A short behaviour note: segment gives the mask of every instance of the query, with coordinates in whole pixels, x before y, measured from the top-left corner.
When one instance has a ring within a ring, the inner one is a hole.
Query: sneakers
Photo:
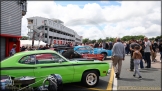
[[[139,76],[138,79],[142,79],[142,76]],[[133,75],[134,78],[136,75]]]
[[[119,79],[120,78],[118,73],[116,73],[116,78]]]
[[[139,75],[139,79],[142,79],[141,75],[140,77]]]
[[[135,71],[132,69],[130,69],[130,71]]]

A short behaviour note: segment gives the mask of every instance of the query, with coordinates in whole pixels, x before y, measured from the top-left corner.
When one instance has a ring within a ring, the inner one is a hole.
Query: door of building
[[[5,52],[6,47],[6,43],[5,39],[6,41],[5,37],[1,37],[0,39],[1,39],[0,43],[1,41],[0,45],[1,49],[0,53],[1,51],[1,56],[0,61],[4,59],[5,58],[5,54],[6,50]]]

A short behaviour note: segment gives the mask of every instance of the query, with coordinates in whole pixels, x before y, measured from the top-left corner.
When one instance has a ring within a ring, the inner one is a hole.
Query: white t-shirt
[[[152,43],[148,40],[149,41],[145,42],[145,47],[144,52],[151,52],[150,48],[151,44]]]

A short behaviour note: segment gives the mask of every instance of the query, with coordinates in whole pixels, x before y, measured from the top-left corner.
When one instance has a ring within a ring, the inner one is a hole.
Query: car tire
[[[88,71],[84,73],[82,77],[82,83],[87,87],[92,87],[96,86],[99,82],[99,74],[95,71]],[[90,82],[90,80],[91,80],[91,81]]]
[[[100,53],[104,56],[103,60],[106,60],[107,56],[107,54],[105,53]]]

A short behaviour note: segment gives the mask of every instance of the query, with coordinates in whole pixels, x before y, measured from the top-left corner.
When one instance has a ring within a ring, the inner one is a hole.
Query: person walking
[[[162,62],[162,39],[159,44],[159,48],[160,56],[160,62]]]
[[[153,41],[152,44],[152,50],[153,48],[152,55],[152,61],[155,62],[156,60],[156,50],[158,47],[158,45],[156,41]]]
[[[129,50],[130,46],[130,45],[127,41],[126,45],[126,49],[125,47],[126,53],[128,56],[130,49]]]
[[[130,71],[133,71],[134,69],[134,64],[132,56],[133,56],[134,48],[135,46],[139,46],[140,47],[139,51],[143,48],[137,43],[135,39],[132,39],[132,43],[130,45],[131,56],[130,63]]]
[[[112,56],[113,66],[116,74],[116,78],[118,78],[119,80],[121,72],[122,60],[124,61],[125,57],[125,50],[124,46],[121,42],[121,39],[119,38],[116,39],[117,42],[113,45],[112,52]],[[118,64],[118,67],[115,66]]]
[[[13,44],[13,48],[10,50],[9,55],[10,56],[14,55],[16,52],[16,44]]]
[[[144,38],[145,42],[145,46],[144,53],[145,59],[147,63],[146,69],[147,68],[151,68],[151,61],[150,57],[152,49],[152,47],[151,43],[148,39],[147,37]]]
[[[131,57],[135,60],[133,60],[134,64],[134,68],[135,68],[133,76],[135,77],[137,72],[138,76],[139,74],[139,79],[142,79],[142,77],[139,71],[138,67],[140,63],[140,62],[142,59],[142,55],[139,50],[141,48],[139,46],[135,46],[134,49],[133,56]]]

